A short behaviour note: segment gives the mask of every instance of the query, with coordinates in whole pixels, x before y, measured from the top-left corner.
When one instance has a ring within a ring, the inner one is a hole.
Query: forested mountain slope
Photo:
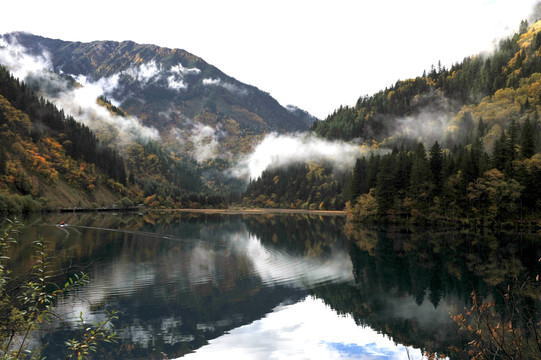
[[[116,202],[123,196],[129,195],[126,186],[126,173],[123,160],[117,152],[110,148],[102,146],[89,129],[57,109],[53,104],[37,96],[24,84],[13,78],[5,68],[0,67],[0,154],[0,211],[30,212],[45,208],[55,208],[67,206],[88,206],[92,203],[99,205],[111,205]]]
[[[228,176],[225,171],[237,157],[251,150],[252,145],[269,131],[283,132],[306,130],[316,118],[295,107],[284,108],[267,93],[238,81],[198,57],[183,50],[162,48],[154,45],[142,45],[131,42],[96,41],[91,43],[69,42],[45,38],[26,33],[11,33],[0,36],[0,63],[5,79],[0,92],[12,92],[5,105],[27,115],[31,135],[44,134],[58,142],[65,155],[97,166],[123,188],[109,187],[113,192],[99,199],[94,196],[96,184],[80,184],[82,192],[69,198],[52,200],[58,193],[45,191],[45,185],[35,177],[35,166],[27,166],[21,173],[33,179],[35,186],[31,193],[35,197],[41,195],[49,201],[48,206],[66,206],[110,204],[122,196],[140,204],[145,198],[148,203],[163,206],[200,206],[222,204],[224,198],[215,194],[242,188],[242,181]],[[85,130],[75,139],[65,139],[67,125]],[[6,194],[28,194],[28,190],[7,185]],[[36,136],[26,139],[26,132],[22,131],[18,142],[40,142]],[[99,151],[111,151],[115,154],[113,162]],[[82,166],[81,173],[87,175],[93,171]],[[13,159],[22,157],[8,150]],[[108,174],[108,169],[115,169],[119,174]],[[11,72],[19,79],[11,78]],[[69,181],[68,188],[75,186]],[[60,176],[58,181],[67,180]]]
[[[524,20],[517,35],[502,41],[493,53],[469,57],[447,69],[441,66],[433,67],[428,74],[402,81],[371,96],[362,96],[354,107],[340,107],[325,120],[314,124],[313,131],[329,139],[355,140],[365,147],[374,149],[371,155],[360,158],[353,169],[343,175],[335,174],[327,164],[314,164],[292,173],[270,168],[248,187],[247,203],[327,208],[340,208],[347,200],[350,218],[354,220],[382,219],[415,223],[457,221],[494,224],[514,220],[539,218],[541,205],[541,141],[539,115],[541,108],[541,22],[529,26]],[[286,187],[284,192],[279,185],[284,181],[288,184],[304,184],[304,188]],[[340,190],[329,193],[330,188]]]
[[[193,203],[199,206],[221,203],[222,199],[216,196],[203,184],[200,170],[194,160],[180,158],[168,152],[154,140],[134,140],[120,147],[117,143],[100,141],[93,131],[73,117],[60,110],[52,103],[37,95],[27,84],[14,78],[6,68],[0,66],[0,201],[0,211],[23,212],[70,207],[121,207],[144,202],[148,205],[179,206],[189,206]],[[123,112],[103,99],[95,100],[110,111]]]
[[[316,122],[313,127],[316,133],[328,138],[374,140],[381,141],[389,137],[399,137],[410,138],[421,137],[425,139],[441,140],[447,135],[447,140],[469,140],[461,138],[462,133],[470,132],[482,117],[487,135],[497,130],[491,128],[495,125],[504,126],[510,123],[512,116],[519,120],[537,113],[537,106],[541,106],[538,74],[541,70],[541,35],[539,31],[541,24],[537,22],[531,26],[525,21],[521,23],[520,31],[512,37],[500,41],[498,48],[492,53],[475,55],[453,65],[448,69],[440,65],[432,67],[430,72],[414,79],[400,80],[390,87],[371,96],[361,96],[354,107],[340,107],[324,121]],[[473,113],[473,124],[469,123],[469,118],[464,119],[465,110]]]
[[[158,46],[131,42],[96,41],[88,43],[70,42],[45,38],[26,33],[14,33],[3,35],[6,41],[15,41],[36,56],[46,53],[50,59],[54,71],[76,76],[82,75],[95,81],[115,77],[118,82],[116,87],[107,96],[116,100],[125,111],[140,118],[145,125],[167,130],[168,125],[183,126],[187,118],[213,127],[231,118],[244,130],[259,133],[263,131],[297,131],[307,129],[315,119],[307,113],[287,110],[268,94],[253,86],[241,83],[198,57],[183,50],[164,48]]]
[[[238,81],[198,57],[183,50],[163,48],[153,45],[143,45],[132,42],[95,41],[90,43],[72,42],[45,38],[26,33],[11,33],[0,36],[0,62],[34,93],[86,126],[101,143],[117,151],[124,160],[128,184],[134,187],[133,202],[154,196],[158,200],[150,202],[167,206],[209,204],[208,197],[212,198],[211,203],[224,202],[214,195],[241,191],[244,185],[243,181],[229,175],[228,170],[268,132],[284,133],[305,130],[316,120],[310,114],[293,106],[283,107],[267,93]]]

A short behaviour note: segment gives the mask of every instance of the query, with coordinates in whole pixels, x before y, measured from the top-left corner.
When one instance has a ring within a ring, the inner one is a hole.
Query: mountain
[[[100,144],[89,128],[66,116],[51,103],[37,96],[24,84],[14,79],[4,67],[0,67],[0,212],[33,212],[45,208],[55,208],[73,206],[86,207],[92,205],[111,205],[120,200],[122,196],[131,196],[127,188],[124,161],[117,152]]]
[[[316,119],[305,111],[293,106],[283,107],[267,93],[238,81],[198,57],[183,50],[125,42],[101,41],[86,43],[50,39],[26,33],[11,33],[0,36],[0,64],[4,81],[0,90],[4,106],[0,111],[3,121],[12,122],[14,112],[21,112],[26,120],[24,132],[19,126],[12,129],[26,147],[5,149],[7,166],[0,184],[0,193],[39,199],[46,208],[83,206],[90,207],[109,206],[124,197],[124,204],[145,202],[154,206],[215,206],[224,202],[224,195],[242,190],[245,182],[229,174],[228,169],[268,132],[287,133],[307,130]],[[71,176],[62,164],[67,162],[82,169],[79,174]],[[66,133],[69,126],[80,127],[84,131],[71,139]],[[56,158],[51,156],[50,141],[57,147]],[[37,156],[45,161],[43,166],[29,160]],[[23,186],[13,179],[22,178],[33,187]],[[87,171],[90,179],[73,179]],[[97,197],[97,189],[104,193]],[[12,167],[21,167],[17,173]],[[57,162],[59,156],[66,159]]]
[[[469,131],[463,121],[463,115],[466,110],[474,113],[474,125],[482,116],[488,134],[494,125],[505,127],[510,121],[512,117],[521,118],[537,113],[537,106],[541,106],[541,95],[537,90],[537,79],[535,74],[541,72],[541,23],[537,22],[530,27],[527,22],[523,21],[518,32],[514,36],[501,40],[494,52],[467,57],[461,62],[454,64],[448,69],[440,64],[433,66],[430,72],[412,79],[400,80],[389,87],[370,96],[361,96],[354,107],[340,107],[326,119],[315,123],[312,129],[321,136],[332,139],[359,139],[369,142],[373,140],[381,142],[390,137],[408,138],[437,139],[441,141],[443,137],[456,138],[458,130]],[[503,101],[507,103],[491,105]]]
[[[361,97],[353,107],[340,107],[324,121],[315,121],[310,127],[317,135],[356,147],[368,154],[347,170],[336,166],[339,159],[313,160],[309,163],[270,167],[257,179],[251,180],[242,196],[237,193],[243,186],[231,176],[232,163],[238,162],[269,131],[294,131],[308,127],[310,115],[299,109],[281,107],[267,94],[227,76],[202,60],[186,52],[127,42],[74,43],[42,38],[27,34],[9,34],[0,39],[0,48],[11,41],[11,52],[0,52],[14,73],[26,67],[25,83],[16,83],[19,90],[1,89],[6,100],[3,126],[25,134],[24,146],[14,148],[23,155],[13,159],[8,148],[6,166],[0,160],[0,174],[4,171],[5,190],[38,197],[36,185],[44,175],[41,161],[31,161],[33,154],[50,161],[60,180],[70,182],[62,163],[54,163],[55,157],[39,151],[47,144],[59,144],[64,154],[81,163],[79,174],[95,167],[94,176],[80,181],[78,187],[88,195],[101,184],[135,201],[155,206],[217,206],[232,200],[252,206],[318,209],[343,209],[348,202],[352,220],[381,219],[419,223],[462,220],[467,223],[500,224],[508,220],[538,218],[541,201],[541,54],[541,21],[530,25],[524,21],[515,36],[501,40],[494,52],[468,57],[448,68],[440,65],[413,79],[401,80],[374,95]],[[48,104],[38,96],[45,96],[71,115],[60,122],[83,122],[89,129],[85,136],[100,141],[94,148],[108,147],[120,166],[125,165],[126,179],[100,163],[97,153],[87,158],[74,151],[73,141],[38,108]],[[9,128],[20,120],[17,110],[27,116],[31,124]],[[25,177],[16,172],[17,161],[23,165]],[[305,140],[296,151],[301,152],[310,145]],[[317,142],[323,149],[329,143]]]
[[[131,139],[119,144],[114,136],[102,140],[90,128],[37,94],[28,84],[13,77],[5,67],[0,65],[0,212],[33,212],[42,209],[54,209],[70,207],[87,208],[114,207],[124,207],[145,202],[148,206],[214,206],[223,204],[223,197],[216,195],[203,181],[200,167],[196,161],[188,157],[180,157],[166,150],[158,141],[150,139]],[[109,111],[122,114],[121,110],[102,99],[93,99],[97,106],[106,108],[105,115]]]
[[[226,120],[231,119],[238,123],[241,130],[257,133],[268,131],[288,132],[305,130],[317,119],[305,112],[286,109],[268,94],[253,86],[245,84],[224,73],[200,58],[183,50],[138,44],[131,41],[116,42],[110,41],[96,41],[88,43],[62,41],[18,32],[3,35],[5,41],[18,43],[34,56],[44,55],[49,57],[53,71],[75,77],[83,76],[95,82],[104,79],[115,79],[116,85],[104,95],[113,100],[129,114],[137,116],[145,125],[164,130],[171,126],[182,127],[191,120],[199,121],[209,126],[218,127]]]
[[[354,107],[340,107],[325,120],[314,123],[312,130],[321,137],[334,140],[353,141],[372,151],[370,155],[362,157],[344,174],[340,175],[328,164],[313,164],[282,169],[268,169],[247,187],[245,205],[330,209],[347,207],[350,219],[354,221],[388,221],[412,224],[438,223],[496,225],[540,218],[541,192],[541,20],[531,25],[523,21],[518,32],[511,37],[501,40],[494,52],[468,57],[448,68],[440,64],[429,72],[412,79],[401,80],[389,87],[370,96],[361,96]]]

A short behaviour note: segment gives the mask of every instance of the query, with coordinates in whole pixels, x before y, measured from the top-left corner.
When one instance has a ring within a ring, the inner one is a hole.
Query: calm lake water
[[[536,271],[541,253],[540,239],[533,235],[468,235],[449,232],[407,234],[388,229],[344,229],[345,218],[301,215],[217,215],[183,214],[150,215],[120,214],[64,214],[26,220],[12,257],[20,267],[30,266],[29,242],[42,235],[55,253],[53,266],[74,273],[82,270],[92,278],[89,284],[72,293],[58,304],[57,311],[71,324],[81,315],[90,322],[104,320],[107,310],[120,310],[119,318],[115,323],[119,343],[101,346],[96,358],[113,359],[216,359],[420,359],[424,348],[446,353],[451,344],[462,348],[467,340],[459,336],[449,314],[459,314],[470,301],[471,290],[490,297],[505,282],[510,272],[523,273]],[[65,352],[64,340],[75,337],[77,331],[59,325],[40,335],[42,341],[50,343],[44,351],[48,359],[57,359]],[[53,225],[64,220],[69,226],[60,228]]]

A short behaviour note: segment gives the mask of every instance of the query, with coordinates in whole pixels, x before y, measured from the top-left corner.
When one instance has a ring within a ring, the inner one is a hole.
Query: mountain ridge
[[[182,127],[182,119],[169,117],[163,115],[166,108],[192,119],[206,112],[216,115],[220,121],[230,118],[238,122],[241,129],[257,133],[269,131],[288,132],[305,130],[317,119],[305,112],[292,112],[280,104],[268,93],[260,90],[254,86],[245,84],[226,74],[201,58],[182,49],[173,49],[150,44],[141,44],[131,41],[108,41],[74,42],[48,38],[28,33],[17,32],[2,35],[5,40],[15,41],[36,56],[48,52],[53,71],[76,76],[85,76],[95,81],[114,76],[119,76],[119,85],[115,92],[115,97],[105,94],[115,99],[128,113],[141,117],[146,125],[153,125],[160,128],[162,124],[172,124]]]

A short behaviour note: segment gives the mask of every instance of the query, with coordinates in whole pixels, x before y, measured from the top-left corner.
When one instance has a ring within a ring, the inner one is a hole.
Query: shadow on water
[[[12,257],[22,269],[30,265],[28,243],[42,235],[56,255],[53,265],[56,269],[69,269],[65,277],[83,268],[91,277],[91,283],[57,304],[57,310],[70,322],[81,312],[90,322],[103,319],[106,309],[120,309],[120,316],[115,325],[119,338],[119,343],[101,347],[96,358],[151,359],[174,358],[193,351],[239,327],[265,318],[280,304],[295,304],[310,295],[320,299],[337,313],[350,315],[359,326],[368,327],[390,337],[394,342],[418,348],[447,353],[450,345],[464,347],[468,339],[459,335],[448,314],[459,314],[471,301],[470,293],[474,290],[481,296],[498,300],[501,286],[506,286],[511,276],[535,271],[541,254],[539,235],[504,235],[439,232],[403,233],[389,229],[350,228],[344,233],[344,218],[303,215],[212,215],[184,213],[160,215],[64,214],[26,220],[19,247],[13,250]],[[43,355],[57,359],[64,351],[63,341],[74,336],[74,331],[57,330],[42,334],[42,341],[49,343]],[[60,220],[69,224],[63,228],[54,227]]]

